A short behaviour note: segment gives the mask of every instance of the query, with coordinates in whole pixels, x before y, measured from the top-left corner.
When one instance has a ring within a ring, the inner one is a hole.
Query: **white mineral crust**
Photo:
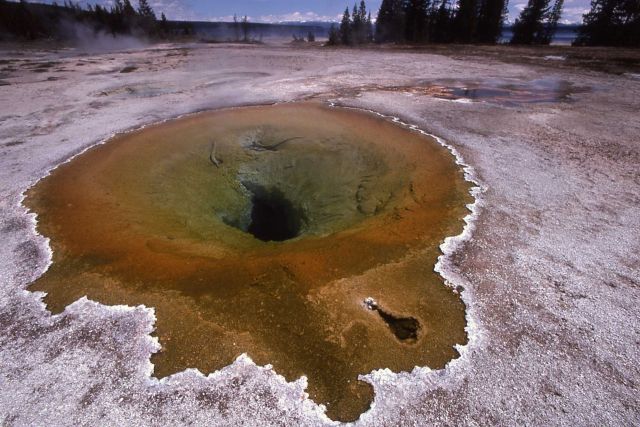
[[[5,425],[318,425],[331,424],[322,407],[307,399],[305,377],[289,384],[270,367],[258,367],[245,355],[218,372],[204,374],[192,369],[161,380],[154,379],[149,356],[160,347],[153,336],[154,310],[150,307],[109,307],[82,298],[54,317],[47,311],[40,293],[28,292],[28,285],[47,268],[52,256],[47,239],[35,233],[35,219],[21,204],[24,191],[62,162],[118,132],[205,109],[310,99],[371,110],[443,138],[475,184],[476,203],[472,205],[463,236],[446,240],[437,270],[461,295],[467,307],[469,344],[457,347],[461,355],[440,371],[417,366],[412,372],[395,373],[383,368],[362,377],[375,386],[374,406],[358,420],[360,425],[640,425],[640,308],[640,82],[634,74],[614,75],[561,67],[563,61],[541,61],[536,65],[511,64],[481,57],[448,56],[408,51],[301,48],[282,46],[164,45],[136,50],[85,55],[72,49],[26,50],[4,46],[0,57],[6,60],[0,98],[0,422]],[[564,80],[591,90],[570,95],[570,102],[505,105],[494,102],[447,102],[422,92],[401,89],[454,79],[472,84],[481,76],[525,83],[542,78]],[[34,73],[29,68],[44,61],[56,61],[47,73]],[[118,72],[125,66],[139,67],[131,73]]]

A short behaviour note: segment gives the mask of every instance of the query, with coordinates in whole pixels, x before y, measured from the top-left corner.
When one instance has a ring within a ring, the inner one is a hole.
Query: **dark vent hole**
[[[251,234],[258,239],[264,241],[284,241],[297,237],[300,233],[301,227],[304,220],[304,216],[301,210],[296,208],[291,201],[287,199],[283,193],[277,189],[267,189],[260,186],[244,184],[253,195],[251,201],[252,205],[251,210],[251,221],[247,230]]]
[[[412,317],[397,317],[378,308],[378,313],[387,324],[398,339],[402,341],[415,341],[418,337],[418,331],[420,327],[418,320]]]
[[[399,340],[413,342],[418,339],[418,332],[420,328],[420,324],[418,320],[412,317],[402,317],[396,316],[382,309],[374,299],[370,297],[368,297],[363,301],[366,308],[373,311],[376,311],[389,327],[393,333]]]

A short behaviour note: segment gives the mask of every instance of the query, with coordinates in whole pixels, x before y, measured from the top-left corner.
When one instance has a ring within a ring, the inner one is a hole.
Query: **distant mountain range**
[[[331,23],[323,22],[305,22],[259,23],[249,22],[245,24],[237,22],[181,21],[170,21],[172,25],[179,27],[188,25],[195,35],[211,39],[220,40],[237,39],[243,36],[243,25],[246,25],[249,38],[258,39],[265,37],[286,37],[291,38],[294,36],[298,38],[305,37],[310,33],[317,37],[327,37]]]

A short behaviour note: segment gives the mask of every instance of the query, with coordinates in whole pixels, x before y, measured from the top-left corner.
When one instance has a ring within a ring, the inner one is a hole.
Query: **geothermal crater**
[[[415,366],[442,367],[457,354],[453,345],[466,342],[463,304],[432,270],[444,237],[461,232],[470,188],[449,152],[431,139],[369,114],[305,103],[223,110],[198,114],[121,135],[59,167],[29,191],[26,204],[38,214],[40,232],[52,239],[53,265],[32,287],[47,292],[46,304],[55,312],[83,296],[108,304],[146,305],[156,308],[158,336],[163,349],[152,358],[157,376],[165,376],[192,367],[207,373],[227,365],[244,352],[259,364],[270,364],[290,381],[306,374],[311,398],[327,405],[329,417],[346,421],[355,419],[370,406],[374,390],[357,377],[379,368],[410,370]]]

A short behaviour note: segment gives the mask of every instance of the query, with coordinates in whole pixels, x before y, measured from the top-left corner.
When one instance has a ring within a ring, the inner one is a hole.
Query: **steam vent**
[[[311,399],[326,406],[329,417],[344,421],[354,420],[371,406],[373,387],[357,378],[381,367],[404,372],[421,365],[439,369],[457,355],[454,346],[466,342],[464,304],[433,270],[444,237],[461,233],[469,187],[450,153],[430,138],[370,114],[304,103],[214,111],[182,118],[119,136],[63,165],[29,191],[26,203],[38,216],[40,232],[51,239],[53,265],[31,288],[47,292],[47,306],[56,313],[83,295],[106,304],[144,305],[156,308],[156,332],[163,349],[152,357],[156,376],[163,377],[191,367],[206,373],[222,368],[246,352],[258,365],[270,364],[290,382],[305,374]]]

